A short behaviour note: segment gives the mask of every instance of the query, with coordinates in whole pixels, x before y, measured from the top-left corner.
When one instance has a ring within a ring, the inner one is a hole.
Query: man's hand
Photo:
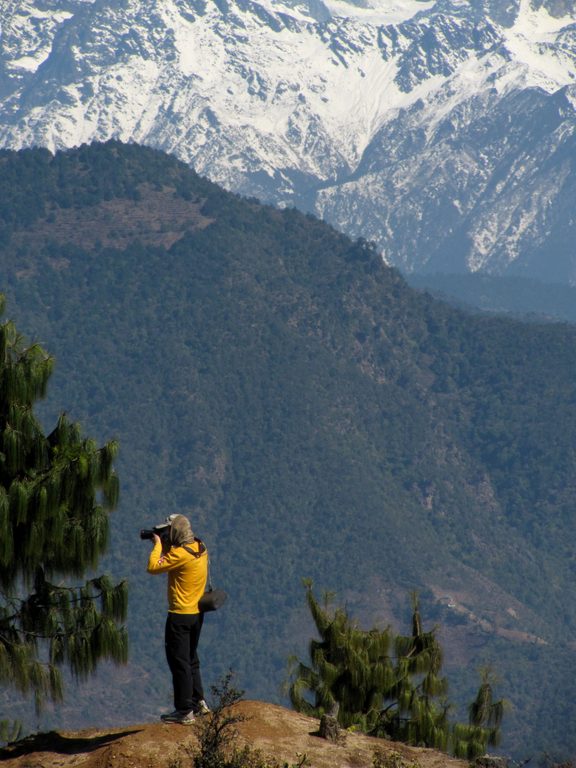
[[[162,541],[161,540],[159,536],[155,533],[153,533],[153,538],[154,546],[155,546]]]

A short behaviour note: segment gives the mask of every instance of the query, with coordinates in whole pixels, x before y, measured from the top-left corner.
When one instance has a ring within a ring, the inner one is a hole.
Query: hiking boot
[[[175,711],[165,714],[161,714],[161,720],[165,723],[175,723],[185,725],[189,725],[194,723],[195,719],[194,715],[192,711],[182,710],[173,710]]]
[[[193,711],[195,715],[201,716],[202,715],[210,714],[211,710],[203,698],[195,707]]]

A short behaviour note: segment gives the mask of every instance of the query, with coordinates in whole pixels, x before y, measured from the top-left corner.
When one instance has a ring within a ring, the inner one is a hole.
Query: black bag
[[[214,611],[221,607],[227,599],[227,594],[224,590],[218,589],[214,589],[210,584],[207,590],[200,599],[198,605],[201,613]]]
[[[206,591],[199,601],[198,606],[201,613],[214,611],[221,607],[227,600],[227,594],[224,590],[218,589],[214,589],[211,582],[210,571],[210,563],[208,559],[208,582]],[[199,552],[196,552],[184,544],[182,547],[196,558],[200,557],[201,554],[206,551],[206,547],[200,539],[195,539],[199,545]]]

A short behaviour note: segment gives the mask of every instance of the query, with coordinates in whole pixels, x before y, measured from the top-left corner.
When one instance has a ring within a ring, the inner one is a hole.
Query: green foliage
[[[425,632],[422,627],[417,597],[413,594],[412,635],[393,637],[390,628],[363,630],[340,607],[331,612],[328,595],[323,608],[314,598],[311,581],[305,581],[307,601],[321,640],[312,640],[310,644],[310,666],[293,659],[289,696],[296,710],[317,717],[335,711],[342,727],[358,727],[370,734],[414,745],[450,750],[457,756],[471,759],[484,753],[488,744],[497,745],[503,708],[502,702],[493,702],[491,685],[486,672],[477,696],[470,708],[470,725],[450,724],[448,717],[450,706],[444,698],[447,691],[447,681],[441,677],[442,653],[434,630]]]
[[[11,721],[4,719],[0,721],[0,745],[10,743],[18,740],[22,735],[23,730],[22,725],[19,721]]]
[[[65,662],[77,677],[84,677],[93,673],[100,658],[110,658],[123,663],[127,658],[127,639],[125,630],[116,625],[126,616],[127,592],[125,583],[114,585],[107,576],[92,577],[82,586],[68,586],[61,579],[69,575],[82,576],[97,564],[107,545],[107,514],[117,502],[118,482],[112,465],[117,449],[115,442],[98,449],[92,440],[82,438],[79,428],[62,415],[53,431],[46,437],[33,412],[35,401],[44,396],[53,361],[38,345],[28,345],[10,320],[0,327],[0,681],[26,694],[33,693],[38,707],[46,695],[57,701],[63,697],[62,681],[58,667]]]
[[[487,668],[482,671],[482,681],[475,699],[469,706],[469,725],[456,724],[453,729],[452,736],[452,750],[456,757],[471,759],[484,753],[488,745],[497,747],[500,743],[501,733],[500,728],[504,712],[505,704],[504,700],[494,701],[492,685],[493,679],[490,670]]]

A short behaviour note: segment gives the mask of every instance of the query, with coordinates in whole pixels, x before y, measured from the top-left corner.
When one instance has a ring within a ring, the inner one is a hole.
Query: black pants
[[[197,649],[203,622],[203,614],[182,614],[168,613],[165,630],[165,645],[167,661],[172,674],[175,709],[189,711],[195,709],[204,696]]]

